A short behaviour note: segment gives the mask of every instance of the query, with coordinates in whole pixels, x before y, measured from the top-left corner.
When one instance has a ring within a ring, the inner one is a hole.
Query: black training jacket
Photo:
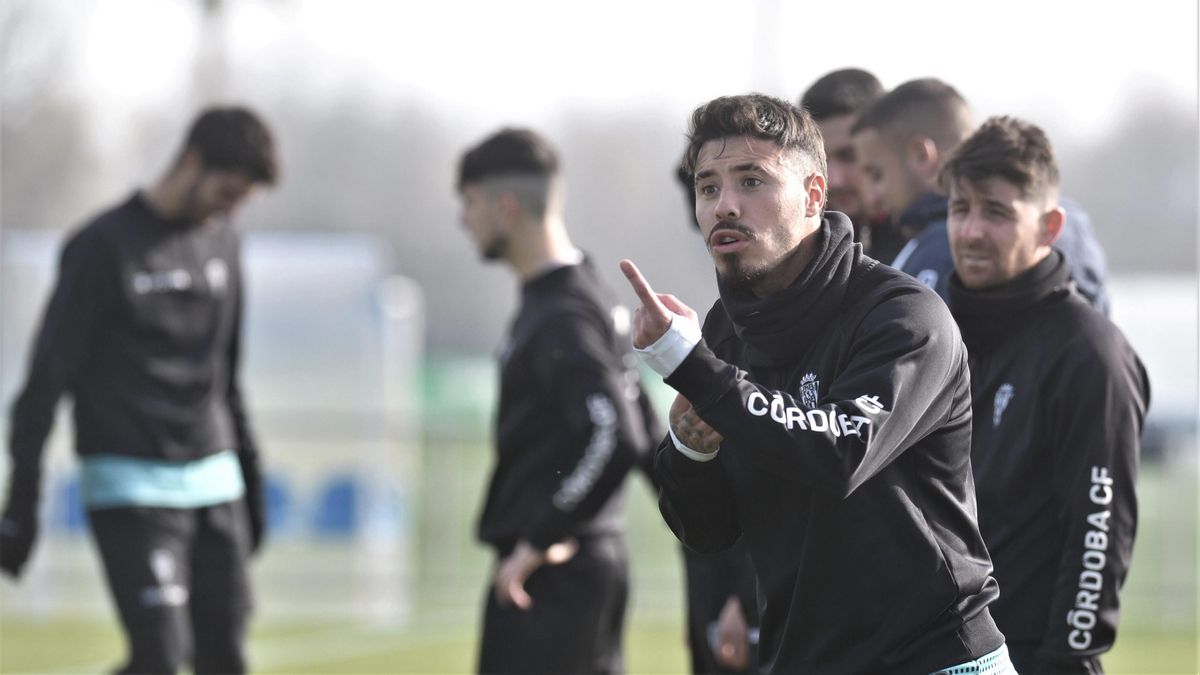
[[[520,307],[500,354],[500,392],[496,426],[496,462],[478,528],[478,538],[505,553],[522,538],[541,549],[567,537],[586,538],[624,532],[623,512],[619,489],[625,476],[654,441],[648,438],[639,400],[643,395],[628,340],[628,311],[619,307],[589,262],[559,267],[523,284]]]
[[[64,392],[72,397],[76,450],[80,455],[117,454],[151,459],[194,460],[231,448],[242,455],[243,463],[256,452],[245,417],[237,380],[241,299],[241,278],[238,237],[229,222],[213,221],[203,225],[163,220],[152,211],[139,193],[102,214],[72,235],[62,251],[58,279],[34,344],[26,382],[12,409],[10,447],[13,463],[10,503],[27,506],[36,502],[43,445],[52,425],[56,404]]]
[[[969,454],[971,415],[966,353],[948,308],[934,293],[911,277],[862,255],[844,215],[829,212],[819,231],[819,252],[791,288],[761,301],[721,285],[721,298],[706,317],[702,340],[666,381],[690,400],[700,416],[725,438],[715,461],[695,462],[676,450],[668,437],[659,447],[656,467],[663,484],[660,507],[670,527],[688,546],[701,551],[720,550],[743,536],[758,575],[761,621],[761,666],[770,673],[927,673],[982,656],[1004,642],[986,608],[998,592],[977,523]]]
[[[1149,382],[1142,364],[1119,330],[1073,290],[1062,254],[1055,251],[1038,265],[1005,286],[983,291],[967,290],[955,274],[950,281],[950,306],[962,329],[969,350],[975,415],[972,456],[982,530],[1003,594],[992,606],[994,618],[1011,643],[1037,652],[1037,664],[1025,664],[1021,672],[1047,672],[1077,664],[1112,647],[1117,626],[1119,590],[1129,568],[1137,517],[1135,488],[1142,426],[1149,401]]]

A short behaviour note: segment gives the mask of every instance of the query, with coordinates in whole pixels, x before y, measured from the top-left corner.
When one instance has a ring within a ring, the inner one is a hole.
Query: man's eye
[[[697,190],[698,194],[709,196],[715,194],[717,190],[716,186],[712,185],[701,185]]]
[[[764,183],[761,179],[754,177],[748,177],[744,179],[743,184],[748,187],[756,187],[760,186]]]

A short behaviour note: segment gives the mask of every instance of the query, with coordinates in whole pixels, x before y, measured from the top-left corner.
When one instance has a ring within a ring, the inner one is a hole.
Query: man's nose
[[[722,191],[715,206],[716,211],[715,214],[718,220],[726,221],[737,220],[740,215],[740,208],[736,195],[733,191]]]
[[[959,236],[964,239],[973,241],[981,238],[984,234],[984,225],[981,218],[972,210],[962,218],[959,228]]]

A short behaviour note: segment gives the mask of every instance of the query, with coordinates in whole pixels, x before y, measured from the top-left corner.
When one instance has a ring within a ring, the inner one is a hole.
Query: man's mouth
[[[743,226],[736,227],[732,226],[723,226],[713,231],[710,235],[708,240],[710,251],[719,254],[725,254],[734,253],[748,246],[753,237],[749,230]]]
[[[959,250],[959,258],[964,265],[971,265],[976,266],[990,264],[992,260],[992,256],[988,252],[979,250],[968,250]]]

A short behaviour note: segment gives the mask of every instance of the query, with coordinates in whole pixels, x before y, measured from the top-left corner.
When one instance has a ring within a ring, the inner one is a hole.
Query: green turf
[[[440,438],[431,433],[421,459],[422,475],[414,500],[413,611],[409,622],[374,625],[363,621],[303,620],[272,615],[268,598],[251,634],[250,655],[256,673],[470,673],[474,659],[479,603],[490,562],[489,554],[472,541],[472,528],[490,461],[484,441]],[[1169,470],[1149,465],[1140,480],[1141,522],[1133,569],[1123,595],[1122,630],[1115,650],[1104,659],[1110,674],[1198,673],[1196,626],[1196,469]],[[686,667],[681,628],[682,580],[677,544],[662,523],[650,493],[639,479],[627,491],[633,596],[626,638],[627,665],[629,673],[681,673]],[[0,673],[99,673],[118,665],[124,647],[110,617],[65,616],[38,620],[0,609]]]
[[[451,632],[414,630],[401,632],[362,625],[326,624],[288,624],[256,628],[250,645],[258,673],[470,673],[474,657],[474,632],[465,626]],[[97,619],[64,619],[46,623],[6,618],[0,622],[0,673],[48,673],[95,672],[115,665],[120,655],[119,638],[109,622]],[[1172,633],[1131,632],[1122,636],[1115,650],[1104,659],[1107,671],[1112,674],[1197,673],[1196,636],[1185,631]],[[679,622],[642,622],[635,619],[626,636],[627,667],[630,673],[682,673],[686,665]]]

